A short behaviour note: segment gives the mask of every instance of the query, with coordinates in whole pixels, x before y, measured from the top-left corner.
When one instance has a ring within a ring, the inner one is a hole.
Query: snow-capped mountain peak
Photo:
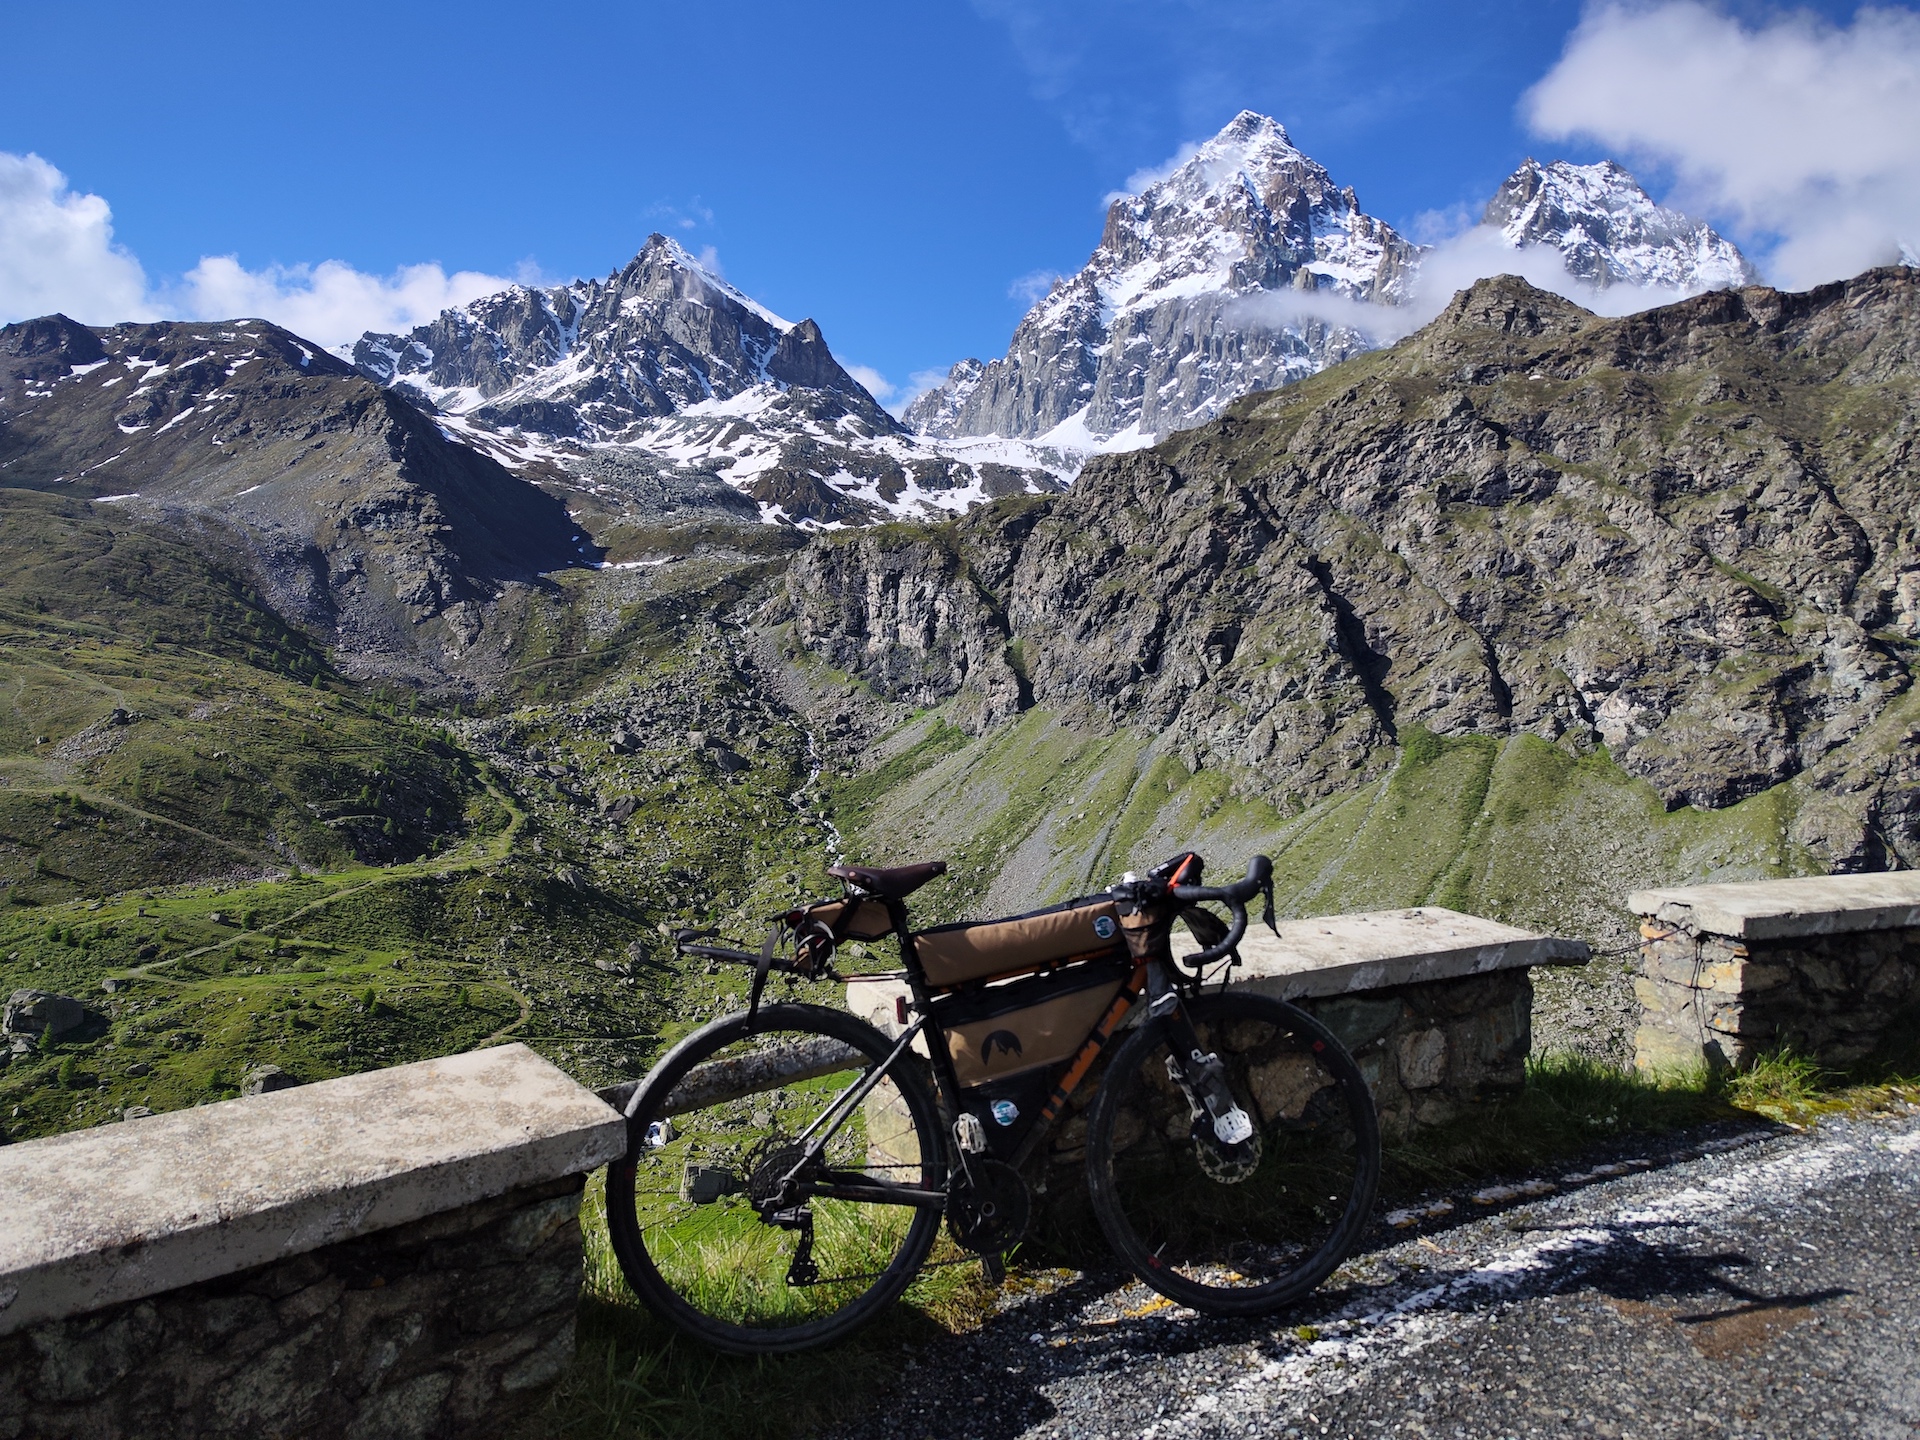
[[[690,252],[676,240],[656,233],[649,237],[648,245],[659,245],[666,253],[672,265],[697,279],[709,290],[752,312],[777,330],[783,332],[793,329],[795,323],[782,318],[731,284],[716,270]]]
[[[1760,278],[1735,245],[1703,222],[1656,203],[1628,170],[1610,160],[1582,166],[1559,160],[1544,165],[1529,157],[1502,185],[1487,205],[1481,224],[1497,228],[1510,246],[1544,245],[1557,248],[1570,275],[1599,289],[1621,283],[1683,293],[1758,283]]]
[[[1400,307],[1413,300],[1425,251],[1361,209],[1353,189],[1341,187],[1270,118],[1245,110],[1168,172],[1110,205],[1101,242],[1082,271],[1062,280],[1024,316],[1002,360],[963,362],[907,410],[907,423],[931,436],[1024,436],[1079,452],[1132,447],[1205,420],[1238,395],[1295,381],[1410,328],[1405,312],[1372,324],[1370,306]],[[1530,159],[1499,189],[1482,220],[1506,247],[1554,249],[1579,288],[1627,284],[1648,290],[1648,303],[1758,279],[1736,247],[1702,223],[1659,205],[1618,164],[1541,164]]]
[[[826,525],[954,512],[998,493],[1058,486],[1045,457],[1005,445],[942,446],[912,436],[839,364],[814,320],[788,321],[746,295],[672,239],[656,233],[630,262],[607,277],[540,289],[517,284],[448,311],[405,335],[367,334],[351,349],[356,367],[438,415],[445,430],[515,469],[534,468],[616,517],[631,518],[636,507],[686,508],[662,496],[697,494],[696,508],[732,510],[751,518]]]
[[[1245,110],[1168,173],[1110,205],[1101,241],[1083,270],[1056,285],[1022,320],[1006,357],[972,370],[964,367],[908,410],[908,423],[929,434],[1030,437],[1075,448],[1136,444],[1205,419],[1235,395],[1302,377],[1365,346],[1358,334],[1314,321],[1278,326],[1250,326],[1238,303],[1265,290],[1327,291],[1349,300],[1400,300],[1418,249],[1361,209],[1353,190],[1337,186],[1325,169],[1294,146],[1283,127],[1270,118]]]

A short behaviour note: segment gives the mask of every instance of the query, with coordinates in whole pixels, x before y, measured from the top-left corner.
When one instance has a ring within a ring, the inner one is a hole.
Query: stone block
[[[1699,983],[1700,959],[1695,943],[1689,940],[1683,943],[1663,941],[1643,946],[1640,959],[1640,971],[1648,978],[1665,984],[1693,988]]]
[[[1400,1082],[1410,1090],[1430,1089],[1442,1083],[1448,1076],[1448,1048],[1446,1034],[1437,1028],[1404,1034],[1397,1045]]]
[[[1402,1005],[1398,998],[1385,999],[1367,996],[1342,996],[1323,1000],[1312,1007],[1312,1012],[1350,1050],[1358,1050],[1387,1034],[1402,1017]]]
[[[1920,871],[1901,871],[1644,890],[1628,895],[1628,909],[1666,927],[1742,940],[1773,939],[1920,928]]]
[[[1703,1042],[1698,1033],[1686,1033],[1664,1024],[1643,1021],[1635,1032],[1635,1065],[1640,1071],[1654,1073],[1686,1069],[1699,1065],[1705,1056]]]
[[[137,1127],[111,1126],[2,1149],[0,1156],[0,1405],[0,1438],[42,1440],[80,1435],[250,1437],[406,1436],[426,1440],[507,1436],[571,1357],[582,1258],[577,1206],[586,1171],[624,1152],[625,1122],[524,1047],[511,1046],[154,1118]]]
[[[136,1126],[103,1126],[0,1149],[0,1296],[0,1334],[37,1320],[78,1313],[197,1282],[469,1205],[530,1184],[589,1171],[625,1152],[625,1124],[617,1114],[524,1046],[511,1045],[148,1118]]]

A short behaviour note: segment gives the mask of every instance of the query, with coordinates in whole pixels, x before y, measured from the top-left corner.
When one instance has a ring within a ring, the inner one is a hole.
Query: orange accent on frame
[[[1093,1065],[1113,1032],[1124,1018],[1145,986],[1147,979],[1147,966],[1143,964],[1136,967],[1131,977],[1060,1080],[1042,1110],[1040,1120],[1042,1126],[1051,1122]]]

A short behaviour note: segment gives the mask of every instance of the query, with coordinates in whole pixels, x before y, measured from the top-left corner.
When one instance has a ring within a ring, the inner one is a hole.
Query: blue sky
[[[1373,212],[1414,233],[1478,205],[1525,154],[1596,159],[1601,143],[1529,135],[1518,102],[1559,60],[1582,11],[1572,0],[1378,1],[1337,5],[1206,0],[977,0],[973,3],[711,3],[413,4],[336,0],[324,5],[12,4],[6,18],[7,82],[0,90],[0,153],[36,154],[111,207],[113,235],[160,290],[210,255],[233,255],[247,271],[336,260],[377,277],[429,260],[446,269],[566,278],[612,271],[656,228],[715,254],[731,281],[789,318],[816,317],[837,354],[896,383],[969,354],[999,354],[1027,302],[1013,293],[1025,274],[1078,268],[1098,239],[1104,196],[1248,107],[1273,115]],[[1742,5],[1733,14],[1762,25],[1779,12]]]

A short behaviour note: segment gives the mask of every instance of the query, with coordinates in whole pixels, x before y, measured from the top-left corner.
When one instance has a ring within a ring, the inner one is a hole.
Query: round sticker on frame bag
[[[1097,936],[1102,939],[1111,939],[1116,932],[1116,926],[1112,917],[1104,915],[1096,916],[1093,922],[1093,927]]]

